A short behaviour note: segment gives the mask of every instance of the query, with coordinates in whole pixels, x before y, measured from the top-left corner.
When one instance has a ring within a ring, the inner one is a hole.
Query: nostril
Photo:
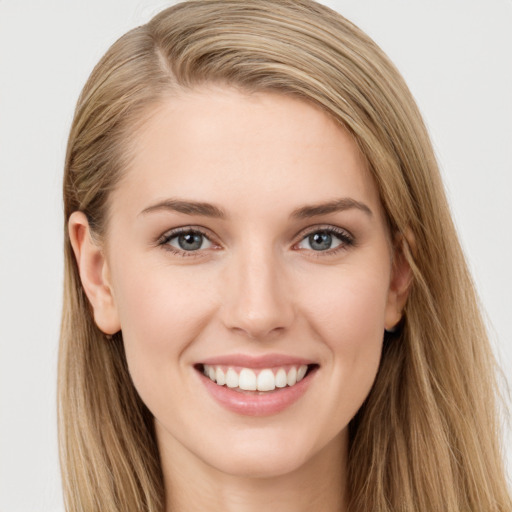
[[[273,340],[280,337],[282,333],[286,333],[286,327],[267,324],[260,322],[247,322],[238,326],[231,327],[232,331],[249,340],[254,341],[261,341],[261,342]]]

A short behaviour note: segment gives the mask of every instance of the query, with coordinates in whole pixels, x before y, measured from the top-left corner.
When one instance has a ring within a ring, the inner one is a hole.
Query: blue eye
[[[178,250],[189,252],[197,251],[211,248],[213,244],[204,234],[198,231],[190,230],[188,231],[183,231],[177,234],[171,234],[165,239],[164,243]]]
[[[337,248],[341,248],[341,246],[348,246],[353,244],[353,240],[347,233],[329,228],[331,229],[321,229],[311,232],[301,240],[297,246],[300,249],[312,250],[316,252],[329,251]]]

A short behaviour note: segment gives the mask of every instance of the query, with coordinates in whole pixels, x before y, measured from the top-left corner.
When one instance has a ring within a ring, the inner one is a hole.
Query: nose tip
[[[285,325],[280,325],[285,323],[282,318],[274,318],[270,315],[264,314],[260,311],[247,312],[249,311],[238,311],[237,317],[237,321],[232,323],[231,328],[232,331],[242,334],[249,339],[254,340],[262,340],[272,338],[285,330]]]
[[[243,335],[252,340],[265,340],[273,338],[288,329],[294,318],[294,309],[290,293],[290,288],[284,273],[280,272],[277,263],[271,260],[266,262],[250,263],[232,268],[225,291],[227,295],[224,308],[224,325],[232,331]]]

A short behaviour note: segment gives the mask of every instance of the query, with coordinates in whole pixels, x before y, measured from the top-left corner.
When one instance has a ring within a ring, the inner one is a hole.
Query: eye
[[[197,230],[189,229],[176,231],[167,234],[161,241],[161,245],[167,246],[170,250],[174,250],[177,252],[193,252],[211,248],[213,245],[209,238],[203,233]]]
[[[353,238],[345,231],[332,228],[327,228],[323,229],[318,229],[307,234],[296,246],[298,249],[311,250],[317,252],[323,252],[330,251],[348,246],[353,245]]]

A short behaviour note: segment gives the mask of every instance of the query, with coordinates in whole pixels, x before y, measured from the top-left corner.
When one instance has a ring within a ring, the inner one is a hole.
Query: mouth
[[[274,393],[293,387],[311,375],[318,368],[318,364],[289,364],[270,367],[255,368],[231,365],[213,364],[202,364],[196,364],[195,369],[218,386],[228,388],[232,391],[240,393],[259,395]]]
[[[241,354],[233,354],[210,358],[197,363],[194,368],[208,395],[221,407],[239,415],[264,417],[280,413],[302,399],[307,392],[321,366],[315,362],[297,357],[280,354],[268,354],[260,356],[253,356]]]

